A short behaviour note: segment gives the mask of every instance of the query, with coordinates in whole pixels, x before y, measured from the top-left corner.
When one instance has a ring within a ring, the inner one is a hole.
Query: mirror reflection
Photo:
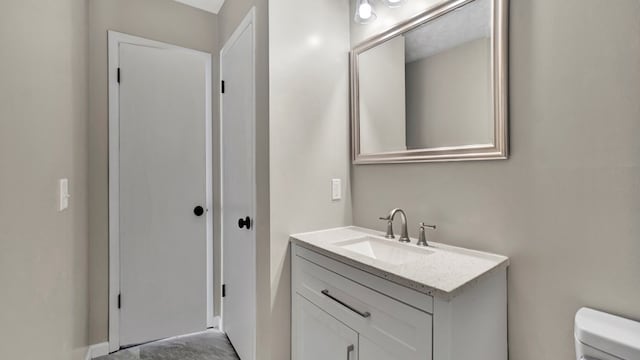
[[[491,0],[476,0],[362,52],[358,54],[359,154],[372,154],[398,151],[486,145],[495,143],[493,99],[491,29],[492,21]]]

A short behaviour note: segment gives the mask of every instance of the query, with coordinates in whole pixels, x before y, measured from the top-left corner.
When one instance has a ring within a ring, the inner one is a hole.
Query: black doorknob
[[[251,225],[251,220],[249,216],[244,217],[246,218],[241,218],[238,220],[238,224],[239,228],[247,227],[246,228],[246,229],[250,229]]]
[[[203,207],[198,205],[198,206],[195,207],[193,211],[195,215],[199,217],[199,216],[203,215],[204,211]]]

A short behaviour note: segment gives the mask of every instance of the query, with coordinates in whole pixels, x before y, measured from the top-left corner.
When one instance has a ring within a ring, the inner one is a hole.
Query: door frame
[[[118,75],[119,61],[119,45],[123,43],[157,48],[178,50],[202,56],[205,61],[205,85],[206,100],[205,107],[205,144],[206,210],[206,238],[207,266],[206,282],[207,304],[206,326],[211,327],[215,325],[214,310],[213,223],[213,181],[212,162],[213,156],[212,133],[212,56],[208,53],[110,30],[108,34],[108,97],[109,143],[108,147],[109,167],[108,185],[109,193],[109,306],[108,326],[109,352],[120,350],[120,312],[118,308],[118,296],[120,292],[120,255],[119,218],[119,93]]]
[[[256,324],[257,314],[256,277],[257,279],[256,248],[256,226],[258,219],[256,217],[256,204],[257,200],[256,191],[257,186],[256,175],[256,158],[255,154],[256,132],[256,29],[256,10],[253,6],[245,16],[225,43],[220,51],[219,66],[219,71],[221,82],[223,79],[223,63],[222,58],[239,38],[248,26],[252,25],[252,77],[253,81],[251,90],[252,96],[251,109],[252,117],[250,134],[252,147],[251,152],[253,155],[251,160],[253,172],[252,187],[252,196],[253,200],[252,207],[249,211],[249,215],[252,219],[252,229],[253,243],[252,254],[248,255],[253,267],[251,274],[253,284],[251,294],[253,307],[250,315],[254,324]],[[225,198],[223,178],[225,168],[223,159],[224,149],[224,119],[223,110],[224,103],[222,90],[219,99],[220,125],[219,137],[220,163],[220,220],[221,228],[220,232],[221,261],[221,284],[225,284],[224,277],[224,196]],[[224,331],[224,301],[220,300],[221,317],[220,324],[220,329]],[[256,356],[256,326],[253,327],[252,335],[253,345],[253,360]]]

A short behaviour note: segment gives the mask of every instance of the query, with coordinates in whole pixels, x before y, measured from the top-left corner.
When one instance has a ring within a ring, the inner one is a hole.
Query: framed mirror
[[[507,63],[508,59],[507,42],[508,0],[447,0],[421,14],[355,47],[351,52],[351,89],[352,151],[354,164],[507,159],[508,155],[507,100]]]

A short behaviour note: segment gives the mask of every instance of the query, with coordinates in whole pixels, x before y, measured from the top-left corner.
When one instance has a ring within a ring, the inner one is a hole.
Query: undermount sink
[[[417,249],[403,244],[385,240],[372,237],[364,237],[335,243],[334,245],[346,250],[377,260],[394,265],[400,265],[419,261],[434,252],[424,249]]]

